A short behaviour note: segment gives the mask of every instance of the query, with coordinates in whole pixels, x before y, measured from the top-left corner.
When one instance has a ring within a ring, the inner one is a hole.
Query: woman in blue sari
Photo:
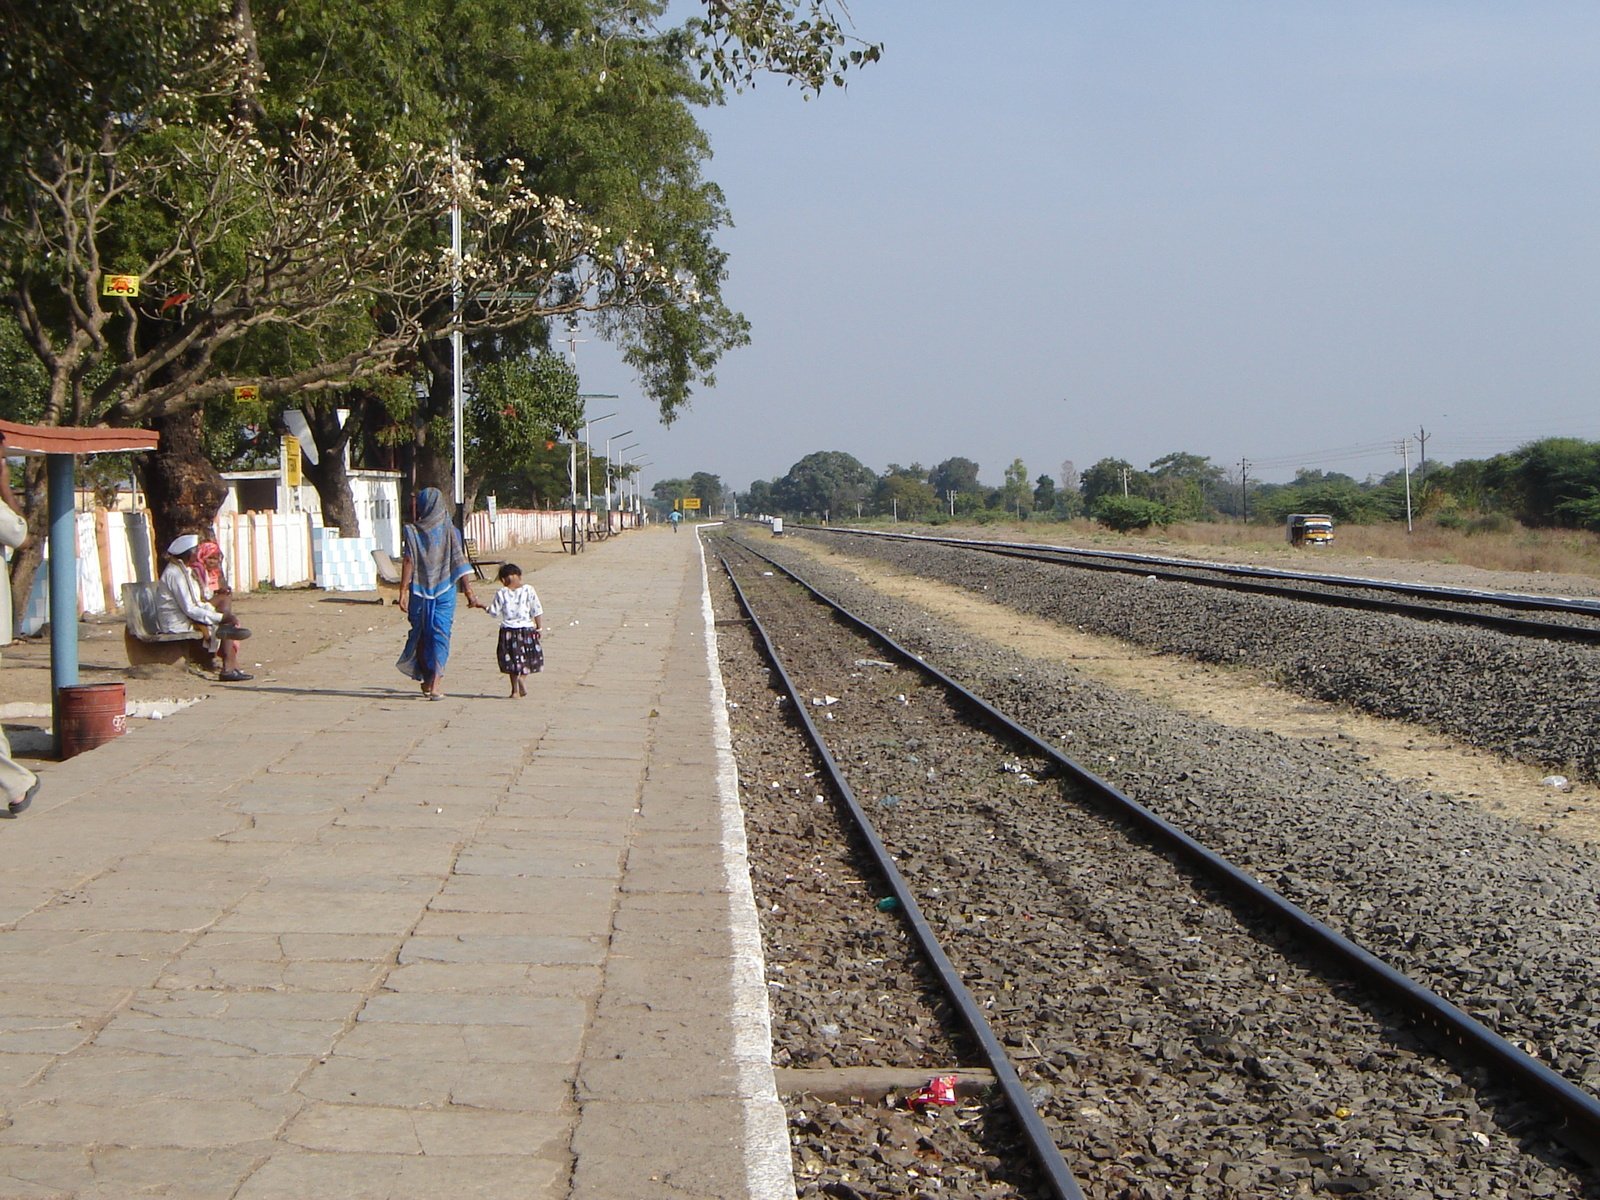
[[[411,624],[405,648],[396,665],[403,673],[420,682],[422,693],[432,700],[442,699],[441,682],[449,655],[458,586],[471,607],[480,607],[467,578],[472,572],[457,531],[451,523],[440,490],[430,487],[419,490],[416,498],[414,523],[404,526],[399,601]]]

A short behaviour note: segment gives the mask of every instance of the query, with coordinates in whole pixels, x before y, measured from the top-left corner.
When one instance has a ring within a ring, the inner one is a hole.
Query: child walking
[[[485,610],[489,616],[498,618],[501,626],[497,646],[497,657],[500,670],[511,678],[509,698],[526,696],[523,676],[542,670],[544,658],[541,645],[542,625],[542,607],[534,588],[523,583],[521,567],[508,561],[499,568],[497,578],[501,586]]]

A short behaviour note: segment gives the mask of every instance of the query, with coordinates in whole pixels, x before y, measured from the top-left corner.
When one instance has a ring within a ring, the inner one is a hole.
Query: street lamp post
[[[610,443],[612,439],[607,438],[606,465],[607,508],[608,512],[611,504],[610,496],[613,485],[613,461]],[[616,454],[620,455],[638,447],[638,442],[618,447]],[[623,507],[622,502],[621,489],[618,487],[618,507]],[[630,430],[615,436],[619,439],[634,432]]]
[[[571,440],[569,444],[569,490],[571,532],[572,536],[571,553],[576,554],[580,548],[580,533],[577,520],[577,447],[576,428],[571,433]],[[580,393],[578,398],[584,402],[594,399],[617,399],[616,394],[598,394]],[[584,423],[586,447],[590,421],[586,419]],[[617,414],[613,413],[597,419],[602,420]],[[588,489],[586,480],[586,494]]]
[[[629,460],[628,465],[634,468],[633,479],[633,491],[634,511],[641,524],[643,523],[643,515],[640,485],[640,470],[645,466],[652,465],[653,460],[645,458]]]
[[[612,487],[611,450],[612,436],[608,436],[605,443],[604,468],[605,485],[603,506],[605,510],[608,530],[610,526],[610,515],[612,507],[611,492]],[[631,435],[633,431],[629,429],[613,436],[618,439]]]
[[[585,508],[586,514],[592,512],[592,448],[590,430],[591,426],[612,418],[619,414],[612,412],[598,417],[585,419],[584,432],[585,463],[584,468],[585,496]]]

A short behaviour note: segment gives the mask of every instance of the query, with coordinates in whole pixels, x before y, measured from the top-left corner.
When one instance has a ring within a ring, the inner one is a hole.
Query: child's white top
[[[532,585],[524,584],[517,588],[501,587],[487,607],[488,615],[499,618],[502,628],[530,628],[534,626],[534,619],[542,614],[542,606]]]

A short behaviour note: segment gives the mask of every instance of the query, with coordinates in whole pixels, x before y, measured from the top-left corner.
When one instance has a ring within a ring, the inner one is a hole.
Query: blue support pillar
[[[75,506],[75,458],[67,454],[48,454],[46,458],[48,488],[50,613],[53,734],[57,759],[61,756],[62,724],[61,688],[77,685],[79,677],[76,521]]]

